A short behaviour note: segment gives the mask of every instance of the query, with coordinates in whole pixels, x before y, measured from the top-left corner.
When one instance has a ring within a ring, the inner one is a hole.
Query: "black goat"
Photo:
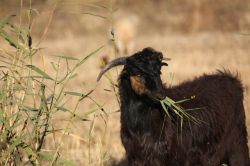
[[[126,151],[127,166],[219,166],[224,163],[230,166],[250,166],[249,155],[247,144],[247,133],[245,123],[245,117],[243,103],[243,89],[240,80],[228,72],[223,72],[219,71],[215,74],[211,75],[204,75],[191,81],[188,81],[173,87],[165,87],[160,79],[162,65],[168,65],[162,61],[164,60],[162,53],[158,52],[151,48],[146,48],[129,57],[122,57],[114,60],[107,65],[99,75],[98,80],[109,69],[118,65],[124,65],[119,80],[119,89],[121,104],[121,139]],[[180,104],[184,109],[203,108],[199,110],[192,110],[187,113],[202,122],[197,124],[185,118],[181,129],[180,119],[170,108],[168,111],[172,118],[167,116],[159,102],[165,95],[177,101],[194,96],[196,97]]]

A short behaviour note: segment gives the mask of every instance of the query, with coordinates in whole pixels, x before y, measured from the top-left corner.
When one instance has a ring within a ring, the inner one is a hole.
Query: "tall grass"
[[[30,6],[27,12],[27,22],[24,26],[12,24],[12,20],[16,19],[14,15],[8,16],[0,20],[0,37],[11,46],[7,50],[0,48],[0,64],[1,69],[0,78],[0,165],[42,165],[45,163],[49,165],[77,165],[59,154],[63,143],[63,138],[69,135],[69,130],[72,123],[76,119],[82,122],[91,121],[90,125],[89,136],[94,126],[94,120],[89,120],[87,115],[92,114],[98,110],[103,110],[102,106],[89,96],[95,90],[93,89],[84,95],[82,92],[68,91],[66,86],[71,83],[78,76],[77,69],[85,63],[92,56],[104,47],[104,44],[92,52],[80,59],[62,55],[56,56],[56,61],[51,63],[54,73],[52,74],[46,72],[46,66],[42,60],[41,65],[36,65],[32,62],[35,56],[44,56],[38,53],[43,49],[38,46],[34,47],[30,29],[33,10]],[[52,119],[58,111],[69,115],[66,127],[59,129],[54,128]],[[79,104],[87,98],[91,99],[96,105],[95,109],[87,111],[84,115],[77,115],[76,111],[80,105]],[[61,138],[52,138],[57,139],[54,151],[50,152],[44,150],[45,140],[49,135],[53,135],[58,132],[62,132]],[[74,97],[78,100],[73,108],[66,108],[68,98]],[[21,23],[21,15],[19,18]]]

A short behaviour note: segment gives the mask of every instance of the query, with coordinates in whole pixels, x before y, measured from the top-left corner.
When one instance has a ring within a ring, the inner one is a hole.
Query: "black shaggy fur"
[[[247,136],[243,103],[243,88],[240,80],[229,72],[219,71],[215,74],[202,76],[173,87],[168,87],[163,84],[160,77],[162,65],[167,65],[162,62],[163,54],[150,48],[145,49],[129,57],[119,78],[119,90],[121,102],[121,139],[126,151],[126,162],[128,166],[219,166],[224,163],[230,166],[250,166],[249,156],[247,144]],[[181,131],[180,125],[180,121],[170,109],[169,112],[172,118],[167,116],[159,102],[152,98],[163,99],[166,95],[176,101],[195,96],[194,98],[180,104],[184,109],[202,108],[198,110],[192,110],[187,113],[201,121],[201,123],[197,124],[185,118]],[[138,76],[140,83],[144,84],[148,93],[139,94],[135,92],[131,80],[131,76]]]

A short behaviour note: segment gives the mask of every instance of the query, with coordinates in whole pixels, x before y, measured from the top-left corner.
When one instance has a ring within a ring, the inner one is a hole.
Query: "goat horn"
[[[121,57],[119,58],[118,58],[114,60],[109,63],[102,69],[97,78],[97,82],[101,79],[102,75],[110,69],[117,66],[121,65],[125,65],[126,62],[128,57]]]
[[[168,61],[170,61],[172,59],[164,57],[163,56],[163,60]]]

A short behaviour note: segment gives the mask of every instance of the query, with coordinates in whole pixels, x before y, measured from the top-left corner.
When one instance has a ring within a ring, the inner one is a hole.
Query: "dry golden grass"
[[[163,69],[162,79],[169,85],[171,81],[170,73],[174,73],[173,84],[177,84],[182,81],[207,73],[212,73],[219,69],[228,69],[234,73],[238,73],[242,81],[245,88],[245,107],[246,111],[248,132],[250,132],[250,116],[249,112],[250,106],[250,99],[249,95],[250,79],[249,75],[250,69],[250,37],[241,35],[237,33],[229,33],[225,34],[215,33],[201,33],[189,35],[176,35],[166,34],[158,35],[152,34],[145,36],[137,36],[136,40],[137,46],[136,50],[140,50],[144,47],[151,46],[163,52],[165,56],[169,57],[172,59],[169,63],[169,67]],[[119,109],[114,93],[107,92],[103,89],[112,89],[107,79],[102,79],[97,85],[96,78],[100,70],[98,67],[99,56],[103,54],[107,54],[108,49],[104,49],[94,57],[89,60],[79,73],[80,77],[74,83],[70,85],[70,89],[76,91],[81,89],[85,92],[97,86],[95,91],[91,96],[96,99],[99,103],[103,103],[108,115],[105,123],[98,113],[96,115],[94,129],[89,143],[88,136],[89,122],[83,123],[74,122],[71,127],[70,132],[72,134],[65,137],[61,151],[61,155],[65,156],[82,165],[88,163],[90,165],[102,165],[103,161],[111,158],[117,160],[123,158],[124,150],[120,142],[119,131],[120,126],[119,117],[119,113],[112,113]],[[46,54],[53,54],[59,50],[66,52],[77,57],[81,56],[84,53],[94,49],[98,45],[103,42],[97,43],[94,41],[101,41],[105,42],[105,38],[96,36],[95,38],[91,37],[87,38],[67,39],[63,41],[48,41],[43,44],[46,49]],[[77,113],[80,115],[87,111],[95,105],[93,102],[89,101],[83,103]],[[65,123],[63,119],[68,119],[62,114],[53,118],[55,125],[62,128]],[[48,139],[45,149],[49,150],[53,150],[54,143]],[[117,78],[117,71],[112,69],[111,74],[115,81]],[[48,62],[51,60],[47,59],[44,61]],[[91,162],[89,163],[89,152]],[[55,43],[52,48],[52,43]],[[90,147],[90,153],[88,150]]]

